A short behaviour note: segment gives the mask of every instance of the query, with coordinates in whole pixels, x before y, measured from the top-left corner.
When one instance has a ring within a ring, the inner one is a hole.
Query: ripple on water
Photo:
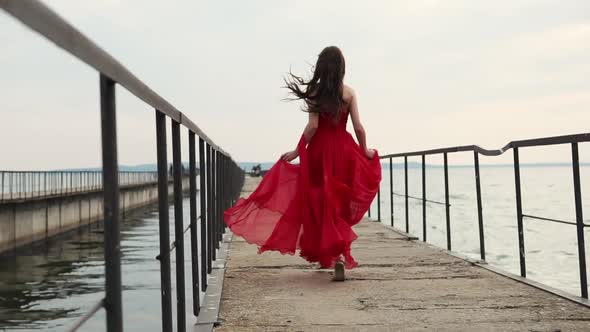
[[[101,224],[92,226],[47,242],[42,249],[26,249],[18,256],[0,256],[0,331],[31,330],[39,330],[64,331],[101,298],[104,296],[104,250],[103,232]],[[136,316],[141,306],[142,314],[150,318],[133,323],[133,327],[148,329],[159,321],[160,310],[159,303],[160,281],[159,265],[155,258],[159,254],[158,222],[157,215],[150,209],[127,215],[122,224],[121,241],[123,280],[123,304],[128,314],[125,319]],[[87,331],[104,331],[104,320],[99,317],[85,325]],[[190,241],[186,241],[185,252],[190,246]],[[175,228],[171,227],[171,237]],[[187,281],[191,277],[187,272]],[[187,304],[189,295],[187,291]]]

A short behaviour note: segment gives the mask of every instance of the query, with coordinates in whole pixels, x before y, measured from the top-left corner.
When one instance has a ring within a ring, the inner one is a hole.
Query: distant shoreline
[[[126,172],[157,172],[157,164],[141,164],[139,165],[119,165],[119,171]],[[524,168],[572,167],[571,163],[521,163],[519,167]],[[274,162],[238,162],[239,166],[247,171],[251,170],[253,166],[260,164],[262,169],[263,170],[267,170],[275,164]],[[87,168],[75,168],[44,170],[39,170],[42,171],[54,172],[87,171],[100,171],[102,168],[94,167]],[[490,164],[480,163],[480,168],[513,168],[513,164]],[[449,164],[448,168],[474,168],[473,164]],[[408,163],[408,169],[422,168],[422,163],[413,161]],[[444,168],[443,164],[430,164],[426,163],[426,168]],[[404,163],[393,163],[392,167],[396,169],[404,169]],[[386,161],[381,163],[383,169],[388,169],[390,164]],[[585,162],[580,163],[580,167],[590,167],[590,163]],[[0,171],[15,172],[24,170],[0,170]],[[184,165],[188,170],[188,161]]]
[[[571,167],[572,163],[520,163],[520,168],[531,168],[554,167]],[[262,169],[269,169],[275,163],[266,162],[262,163],[248,162],[239,162],[240,167],[249,170],[256,165],[261,164]],[[480,163],[480,168],[513,168],[513,164],[492,164]],[[474,168],[473,164],[449,164],[448,168]],[[422,168],[422,164],[419,162],[408,162],[408,168]],[[445,165],[435,163],[431,164],[427,163],[425,168],[443,168]],[[391,167],[398,169],[404,169],[404,163],[393,163]],[[382,168],[389,168],[389,162],[381,162]],[[580,167],[590,167],[590,163],[580,163]]]

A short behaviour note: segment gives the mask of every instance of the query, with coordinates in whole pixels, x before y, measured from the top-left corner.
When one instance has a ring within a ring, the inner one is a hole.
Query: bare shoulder
[[[348,103],[352,102],[356,97],[356,96],[355,92],[353,88],[345,84],[344,86],[343,84],[343,99]]]

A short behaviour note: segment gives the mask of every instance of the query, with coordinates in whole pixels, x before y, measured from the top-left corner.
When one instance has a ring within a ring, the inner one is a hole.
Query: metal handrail
[[[83,193],[84,192],[98,191],[102,190],[102,170],[80,171],[61,171],[57,170],[47,171],[8,171],[0,170],[0,203],[8,203],[17,201]],[[119,171],[119,186],[126,187],[157,183],[158,179],[157,172],[133,171]]]
[[[404,157],[405,209],[405,231],[409,233],[409,214],[408,199],[422,200],[422,205],[423,241],[427,242],[427,227],[426,204],[431,203],[441,204],[445,206],[447,249],[451,251],[451,229],[448,166],[448,153],[473,152],[477,206],[480,253],[481,260],[485,261],[485,243],[481,189],[479,155],[492,156],[499,156],[511,149],[513,150],[517,216],[520,270],[521,277],[526,277],[526,262],[524,244],[524,229],[523,222],[525,218],[535,219],[576,226],[577,232],[578,255],[580,278],[581,297],[588,299],[588,289],[585,252],[584,228],[590,226],[584,222],[581,194],[580,169],[578,143],[590,141],[590,132],[580,134],[511,141],[501,149],[491,150],[484,149],[476,145],[468,145],[383,155],[379,159],[389,159],[390,189],[390,224],[394,226],[394,210],[393,198],[400,195],[393,191],[393,158]],[[520,171],[519,148],[535,147],[562,144],[571,144],[576,221],[572,222],[544,217],[535,216],[523,213],[521,193]],[[444,158],[444,172],[445,202],[434,202],[427,199],[426,190],[426,155],[442,154]],[[408,157],[421,156],[422,182],[422,198],[410,196],[408,192]],[[381,221],[381,188],[378,189],[377,220]],[[369,218],[371,218],[371,212],[369,208]]]
[[[435,149],[391,154],[380,156],[380,159],[428,155],[446,153],[465,152],[474,151],[485,156],[499,156],[511,149],[520,147],[543,146],[571,143],[590,142],[590,133],[583,133],[581,134],[567,135],[542,138],[512,141],[507,144],[502,148],[489,150],[476,145],[469,145]]]
[[[89,311],[79,318],[76,322],[68,331],[69,332],[74,332],[79,330],[82,325],[95,315],[97,312],[105,306],[105,299],[103,298],[92,306],[89,310]]]
[[[170,248],[168,253],[169,253],[173,252],[176,247],[176,241],[173,241],[173,242]],[[193,225],[192,224],[192,223],[184,229],[183,234],[184,235],[186,235],[186,232],[191,229]],[[158,254],[155,258],[156,260],[160,260],[161,258],[161,254]],[[197,219],[198,220],[202,219],[201,218],[200,215]]]
[[[576,226],[578,225],[574,222],[567,221],[544,217],[535,216],[527,214],[522,214],[523,217],[533,219],[547,221],[564,224]],[[583,223],[584,227],[589,227],[590,225]]]
[[[193,315],[198,316],[200,308],[199,285],[202,291],[207,290],[207,275],[212,272],[212,261],[216,259],[216,252],[225,229],[221,213],[236,202],[244,181],[244,173],[231,156],[217,145],[190,119],[151,89],[114,58],[41,2],[36,0],[0,0],[0,8],[65,51],[98,71],[99,75],[102,157],[102,189],[104,199],[105,297],[102,305],[96,305],[76,323],[75,330],[102,307],[106,309],[106,327],[108,332],[123,331],[119,198],[120,180],[118,165],[115,89],[118,84],[155,109],[159,226],[162,327],[163,331],[171,331],[173,326],[171,292],[171,264],[169,255],[161,254],[170,251],[169,227],[168,172],[166,133],[166,117],[171,118],[172,132],[172,173],[174,193],[174,216],[176,259],[176,275],[177,330],[181,332],[186,330],[186,317],[183,233],[182,180],[180,125],[188,129],[189,143],[189,179],[191,226],[191,248],[193,307]],[[197,254],[196,207],[196,136],[198,140],[201,214],[201,262]],[[200,264],[202,274],[198,274]]]
[[[425,201],[429,203],[440,205],[445,205],[445,203],[426,199]],[[409,195],[406,196],[411,199],[423,201],[424,199],[422,198]],[[392,194],[395,196],[405,197],[406,195],[393,192]]]

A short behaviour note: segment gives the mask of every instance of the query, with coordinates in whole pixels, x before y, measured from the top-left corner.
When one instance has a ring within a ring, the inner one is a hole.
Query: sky
[[[297,102],[284,102],[283,78],[288,70],[307,77],[322,47],[333,45],[341,47],[347,63],[345,83],[355,89],[369,145],[382,154],[474,144],[490,149],[500,148],[512,140],[590,132],[590,2],[586,0],[550,1],[546,0],[474,1],[470,0],[346,1],[196,1],[108,0],[98,1],[52,0],[46,3],[126,66],[142,80],[190,118],[237,161],[273,161],[296,145],[307,119]],[[29,169],[34,170],[101,166],[98,73],[0,11],[0,89],[2,93],[0,115],[0,169]],[[117,88],[119,162],[130,165],[156,162],[154,110],[122,88]],[[521,152],[521,162],[567,162],[571,159],[569,146],[527,149]],[[471,163],[472,154],[451,155],[450,163]],[[509,163],[511,153],[499,158],[483,158],[481,163]],[[590,143],[581,145],[582,160],[590,161]],[[187,134],[183,132],[183,160],[187,159]]]

